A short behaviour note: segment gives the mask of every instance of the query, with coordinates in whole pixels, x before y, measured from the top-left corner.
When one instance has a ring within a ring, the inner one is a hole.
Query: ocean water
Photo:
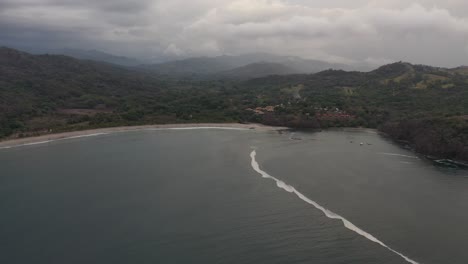
[[[26,145],[0,150],[0,263],[256,263],[328,263],[333,264],[392,263],[467,264],[468,257],[468,171],[437,167],[416,154],[401,148],[372,131],[360,130],[314,132],[288,132],[223,129],[178,129],[174,130],[154,130],[104,134]]]

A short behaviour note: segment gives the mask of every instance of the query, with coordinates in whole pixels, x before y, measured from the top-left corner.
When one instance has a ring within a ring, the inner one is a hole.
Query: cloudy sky
[[[116,54],[142,58],[169,56],[211,56],[223,54],[237,54],[257,52],[265,52],[347,63],[367,62],[378,64],[401,60],[410,62],[442,66],[468,65],[468,1],[464,0],[312,0],[82,0],[0,0],[0,45],[27,49],[46,50],[66,48],[97,49]]]

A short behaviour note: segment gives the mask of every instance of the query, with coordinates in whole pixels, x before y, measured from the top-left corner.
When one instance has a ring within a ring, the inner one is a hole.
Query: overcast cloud
[[[410,62],[452,67],[468,63],[468,0],[422,0],[418,1],[386,0],[375,1],[367,0],[319,0],[315,1],[297,0],[137,0],[129,1],[113,0],[0,0],[0,45],[42,50],[66,48],[97,49],[117,54],[143,58],[166,56],[193,56],[265,52],[347,63],[365,62],[379,64],[401,60]]]

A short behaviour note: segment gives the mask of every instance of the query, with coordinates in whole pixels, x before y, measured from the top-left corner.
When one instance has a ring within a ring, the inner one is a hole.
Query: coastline
[[[16,147],[50,142],[50,141],[71,139],[76,138],[99,135],[109,134],[113,133],[162,129],[178,129],[201,128],[207,128],[205,129],[213,128],[236,129],[248,129],[260,131],[275,131],[289,129],[286,127],[276,127],[253,123],[252,124],[230,123],[187,123],[185,124],[160,124],[152,125],[130,126],[125,126],[104,128],[84,130],[66,132],[45,134],[38,136],[20,138],[6,139],[0,142],[0,149],[4,149]]]
[[[172,129],[176,130],[191,129],[234,129],[261,131],[278,131],[287,130],[308,131],[308,129],[297,129],[281,126],[270,126],[257,123],[178,123],[176,124],[158,124],[150,125],[128,126],[123,126],[82,130],[45,134],[37,136],[33,136],[20,138],[9,138],[0,140],[0,150],[14,148],[24,146],[49,143],[53,141],[57,141],[78,138],[96,136],[116,133],[127,132],[151,130],[168,130]],[[440,165],[447,165],[465,168],[468,168],[468,160],[464,160],[450,159],[446,157],[435,157],[428,154],[419,152],[412,148],[411,149],[413,152],[422,156],[427,159]],[[338,130],[351,132],[356,131],[364,131],[368,133],[378,134],[392,141],[396,144],[403,148],[407,148],[400,142],[394,139],[389,135],[384,132],[377,129],[367,128],[361,127],[357,128],[351,127],[345,127],[343,128],[329,128],[319,131],[334,130]],[[411,144],[409,141],[407,144]]]

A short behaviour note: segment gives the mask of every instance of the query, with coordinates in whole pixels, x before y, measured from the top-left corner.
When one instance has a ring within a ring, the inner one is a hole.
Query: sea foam
[[[161,130],[205,130],[209,129],[220,130],[250,130],[246,128],[232,127],[212,127],[208,126],[206,127],[181,127],[163,128],[150,128],[145,130],[156,130],[154,131]]]
[[[91,137],[95,136],[111,134],[116,133],[122,133],[142,131],[151,131],[174,130],[229,130],[252,130],[247,128],[231,127],[226,127],[218,126],[220,127],[210,126],[204,127],[184,127],[162,128],[155,128],[137,129],[114,131],[103,133],[99,133],[80,135],[61,138],[48,140],[44,141],[27,143],[15,145],[0,147],[0,149],[8,149],[26,146],[37,145],[58,141],[73,139]]]
[[[290,193],[293,193],[299,198],[305,202],[312,205],[317,209],[323,212],[328,218],[333,219],[341,220],[344,226],[349,229],[373,242],[378,244],[401,257],[406,261],[412,264],[420,264],[399,252],[391,248],[381,241],[372,235],[361,229],[343,217],[331,211],[320,205],[316,202],[310,199],[303,194],[298,191],[293,187],[278,179],[270,175],[266,172],[260,169],[260,167],[256,159],[256,150],[253,150],[250,155],[251,159],[251,164],[252,168],[264,178],[271,179],[275,181],[278,187]]]
[[[378,154],[382,155],[395,156],[403,157],[408,158],[419,159],[418,157],[414,156],[405,155],[396,153],[391,153],[379,152]]]
[[[73,136],[60,139],[59,140],[73,139],[80,138],[92,137],[102,135],[106,135],[110,133],[95,133],[93,134],[88,134],[76,136]]]
[[[27,146],[39,145],[57,141],[61,141],[65,140],[90,137],[96,136],[109,134],[107,133],[93,133],[95,134],[90,134],[75,136],[60,138],[42,141],[27,143],[15,145],[10,146],[0,147],[0,149],[8,149],[20,147]]]

